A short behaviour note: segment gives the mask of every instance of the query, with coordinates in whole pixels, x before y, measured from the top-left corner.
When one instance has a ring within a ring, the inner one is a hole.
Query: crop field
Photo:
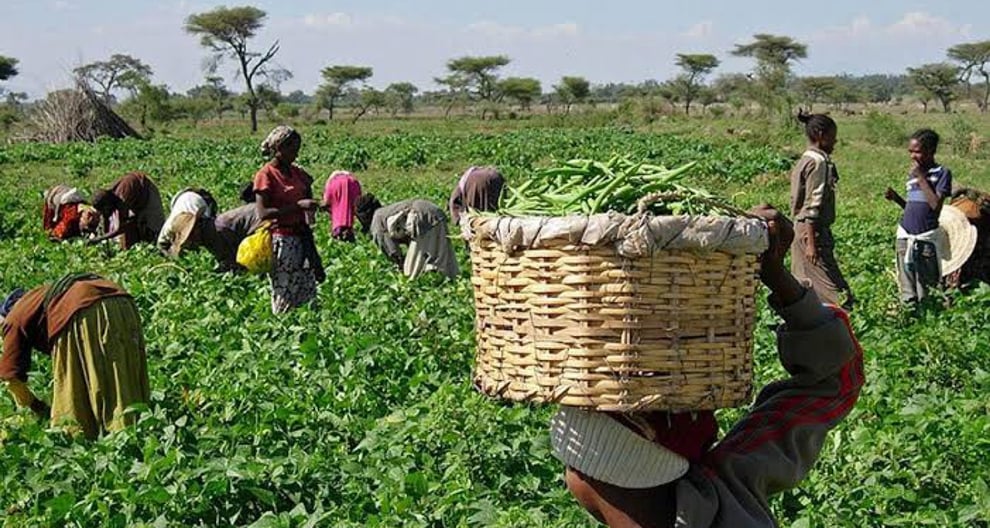
[[[41,191],[62,182],[91,191],[134,169],[149,173],[167,200],[187,184],[210,189],[225,210],[234,206],[241,187],[262,164],[260,138],[230,127],[214,127],[137,140],[65,145],[21,144],[0,147],[0,291],[50,281],[69,271],[94,271],[118,282],[136,298],[144,324],[153,399],[134,428],[91,443],[50,430],[5,395],[0,398],[0,526],[273,526],[571,527],[594,525],[563,487],[563,468],[549,453],[547,424],[552,408],[506,404],[479,395],[470,384],[474,345],[470,267],[464,245],[455,242],[463,274],[456,282],[429,275],[413,282],[400,275],[365,235],[353,246],[330,241],[327,216],[321,216],[316,238],[329,276],[319,289],[319,308],[272,316],[267,279],[214,274],[210,255],[199,251],[168,262],[149,246],[131,250],[47,242],[41,226]],[[952,293],[912,315],[899,309],[893,272],[893,237],[900,211],[881,197],[888,184],[900,190],[910,163],[902,139],[913,128],[932,125],[946,137],[939,159],[953,170],[957,184],[990,190],[990,157],[955,130],[990,137],[990,119],[982,116],[839,118],[837,256],[860,302],[852,319],[866,353],[867,383],[855,411],[831,435],[814,470],[799,488],[776,497],[772,505],[783,527],[990,526],[990,287]],[[419,196],[444,205],[460,173],[471,164],[497,164],[513,185],[552,161],[617,155],[670,166],[697,161],[692,184],[729,198],[742,208],[764,201],[788,207],[788,170],[805,143],[798,131],[758,122],[683,119],[643,126],[543,121],[498,124],[436,119],[301,127],[303,145],[299,162],[322,184],[333,169],[349,169],[384,202]],[[769,326],[776,320],[761,298],[755,357],[756,388],[782,375]],[[50,399],[50,360],[37,354],[30,382],[34,393]],[[736,408],[718,413],[723,432],[745,411]]]

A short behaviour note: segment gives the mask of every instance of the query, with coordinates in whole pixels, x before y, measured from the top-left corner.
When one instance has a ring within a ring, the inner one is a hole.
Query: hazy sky
[[[320,81],[320,69],[331,64],[368,65],[374,67],[373,85],[381,87],[395,81],[409,81],[431,90],[433,77],[443,75],[447,59],[465,54],[506,54],[514,60],[504,73],[541,78],[546,90],[563,75],[582,75],[595,82],[665,79],[674,73],[673,59],[677,52],[708,52],[723,58],[722,72],[750,70],[750,61],[729,57],[729,49],[758,32],[787,34],[809,45],[809,57],[796,67],[799,74],[866,73],[900,73],[908,66],[944,60],[945,48],[960,42],[990,39],[990,0],[945,0],[938,2],[871,0],[835,0],[831,2],[696,0],[684,3],[659,0],[499,0],[482,2],[474,0],[340,0],[275,0],[251,2],[268,13],[267,25],[253,44],[262,49],[278,38],[282,46],[276,61],[296,75],[282,86],[283,93],[298,89],[311,92]],[[0,22],[0,54],[20,59],[20,75],[4,84],[7,89],[27,92],[33,97],[68,84],[72,67],[117,53],[128,53],[148,63],[155,72],[154,81],[183,92],[203,80],[202,62],[209,54],[182,29],[185,16],[217,6],[242,4],[207,1],[145,0],[4,0],[4,15]],[[232,64],[222,68],[230,87],[240,88],[240,81],[232,78]]]

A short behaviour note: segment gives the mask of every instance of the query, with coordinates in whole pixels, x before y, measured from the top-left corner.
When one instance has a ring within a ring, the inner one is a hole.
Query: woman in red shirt
[[[321,207],[320,201],[312,199],[312,177],[301,168],[294,164],[301,146],[301,136],[293,129],[285,125],[274,128],[262,144],[264,154],[273,158],[255,174],[253,187],[259,219],[271,221],[274,263],[270,276],[272,287],[272,311],[277,314],[286,312],[314,299],[316,295],[316,283],[323,273],[307,217]]]

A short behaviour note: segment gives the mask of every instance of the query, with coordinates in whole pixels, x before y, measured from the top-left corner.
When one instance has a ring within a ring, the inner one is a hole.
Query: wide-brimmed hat
[[[197,218],[195,214],[189,213],[179,213],[173,221],[173,237],[171,245],[168,251],[168,255],[174,257],[178,256],[184,248],[189,247],[194,242],[192,237],[197,223]]]
[[[940,227],[945,235],[942,239],[940,250],[940,258],[943,277],[947,276],[960,269],[974,252],[978,236],[976,227],[972,225],[964,212],[955,206],[945,204],[942,208],[939,220]]]

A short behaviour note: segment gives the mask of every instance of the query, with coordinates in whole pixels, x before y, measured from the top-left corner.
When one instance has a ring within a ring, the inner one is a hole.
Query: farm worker
[[[0,375],[19,406],[29,407],[41,418],[49,418],[53,426],[64,426],[71,432],[94,438],[101,434],[118,430],[135,421],[135,414],[126,412],[129,406],[150,401],[145,346],[139,314],[131,296],[118,285],[93,274],[69,274],[51,285],[44,285],[27,292],[18,289],[7,298],[0,310],[3,332],[3,353],[0,357]],[[51,356],[54,387],[51,407],[33,395],[26,384],[32,361],[32,349]]]
[[[460,274],[457,263],[447,232],[445,213],[433,203],[417,199],[403,201],[382,207],[380,202],[371,193],[361,196],[357,209],[357,215],[366,231],[370,229],[371,235],[376,244],[409,278],[415,278],[427,271],[436,271],[451,279]],[[399,244],[409,244],[408,252],[404,259]]]
[[[910,137],[908,149],[912,163],[906,186],[907,194],[906,200],[890,187],[886,189],[885,198],[901,207],[903,211],[896,237],[896,266],[901,299],[905,304],[914,304],[920,301],[928,294],[928,289],[940,285],[941,273],[939,249],[940,241],[939,218],[944,201],[952,192],[952,175],[950,170],[936,162],[935,156],[939,142],[939,135],[931,129],[920,129]]]
[[[244,269],[236,261],[238,246],[245,238],[256,231],[262,224],[255,204],[246,204],[218,215],[216,218],[202,217],[197,218],[187,214],[177,219],[175,226],[176,234],[167,254],[178,255],[182,250],[204,247],[217,259],[217,267],[213,270],[219,272],[240,271]]]
[[[334,239],[350,242],[355,242],[353,225],[357,202],[361,195],[361,185],[352,173],[344,171],[336,171],[331,174],[326,183],[323,198],[331,218],[332,230],[331,234]]]
[[[850,328],[845,311],[822,303],[813,289],[804,288],[784,266],[784,257],[795,236],[789,221],[767,205],[751,211],[768,221],[771,245],[762,258],[760,278],[770,290],[769,302],[785,321],[777,333],[779,356],[790,377],[764,387],[746,416],[716,444],[717,426],[712,412],[610,414],[564,407],[550,420],[552,453],[566,464],[565,483],[580,504],[602,522],[614,527],[643,526],[727,527],[740,528],[776,526],[767,497],[795,486],[805,477],[817,459],[828,431],[850,412],[858,398],[864,380],[862,352]]]
[[[63,241],[96,231],[99,221],[98,215],[94,214],[95,210],[87,204],[87,200],[77,188],[73,188],[63,185],[58,185],[47,190],[43,195],[44,202],[43,209],[43,228],[51,241]]]
[[[218,207],[216,201],[207,190],[196,188],[187,188],[177,194],[171,201],[169,213],[158,236],[157,243],[160,250],[171,256],[177,256],[177,248],[174,243],[179,233],[176,228],[177,224],[194,224],[197,218],[208,218],[212,220],[216,215]]]
[[[837,138],[837,124],[829,117],[822,114],[809,114],[802,112],[797,117],[804,124],[809,146],[791,172],[791,213],[795,223],[795,237],[792,249],[792,273],[800,280],[815,290],[821,300],[851,310],[855,300],[850,288],[841,271],[834,255],[834,240],[831,227],[836,218],[835,191],[839,176],[831,157]],[[845,301],[840,300],[840,295],[845,292]]]
[[[326,279],[307,218],[321,207],[320,201],[312,199],[312,177],[294,163],[299,153],[302,140],[298,132],[287,126],[282,125],[273,129],[262,144],[262,153],[272,159],[255,174],[253,189],[255,194],[258,218],[272,222],[273,254],[274,261],[270,279],[272,287],[272,313],[283,313],[315,299],[317,282]]]
[[[504,183],[503,177],[495,167],[476,167],[472,166],[464,172],[450,197],[449,206],[451,217],[454,224],[460,224],[461,215],[471,210],[482,211],[494,211],[498,206]]]
[[[119,237],[122,249],[127,249],[140,242],[155,243],[165,221],[165,217],[160,193],[156,185],[146,174],[139,172],[132,172],[117,180],[107,189],[95,191],[93,198],[93,206],[103,217],[108,232],[104,235],[90,240],[91,244]]]

